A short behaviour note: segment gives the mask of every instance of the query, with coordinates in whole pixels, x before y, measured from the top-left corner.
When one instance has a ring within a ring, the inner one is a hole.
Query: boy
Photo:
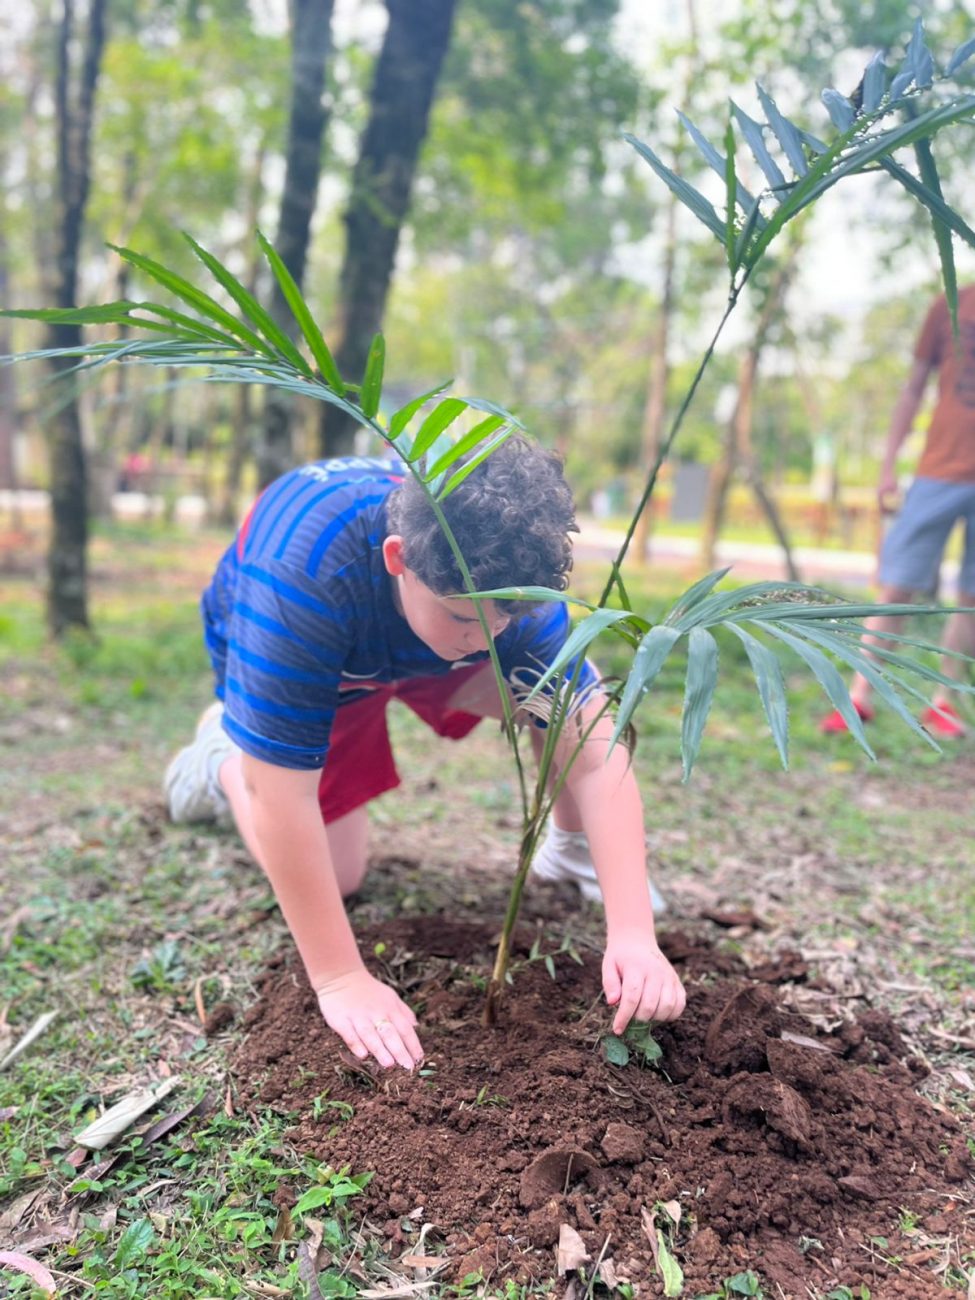
[[[259,497],[201,601],[206,641],[215,672],[218,701],[202,717],[195,741],[172,760],[164,784],[174,822],[232,816],[251,853],[269,877],[327,1022],[356,1056],[410,1069],[423,1058],[414,1015],[393,991],[368,973],[358,952],[342,901],[359,887],[367,868],[367,802],[399,783],[386,732],[385,707],[395,694],[441,735],[459,739],[483,717],[501,717],[501,706],[474,601],[454,596],[464,588],[454,557],[420,488],[381,460],[345,459],[308,465],[282,476]],[[570,771],[539,858],[539,873],[602,891],[608,927],[603,972],[606,1000],[617,1008],[613,1029],[620,1033],[630,1019],[672,1019],[683,1011],[685,991],[656,944],[645,866],[643,815],[637,787],[623,745],[607,753],[612,724],[604,718]],[[535,584],[565,589],[571,564],[572,498],[555,458],[515,435],[478,466],[444,502],[444,510],[478,590]],[[564,605],[484,602],[487,623],[509,682],[537,675],[564,642],[569,626]],[[596,676],[587,663],[579,685],[592,688]]]

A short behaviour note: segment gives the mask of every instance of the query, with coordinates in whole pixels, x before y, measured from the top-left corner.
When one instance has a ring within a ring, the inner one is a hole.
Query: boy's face
[[[460,660],[474,653],[486,650],[487,644],[477,613],[476,602],[449,596],[438,596],[405,565],[402,558],[402,538],[392,534],[383,543],[383,555],[386,569],[394,579],[394,596],[397,606],[413,632],[439,657],[448,661]],[[483,602],[484,614],[493,640],[510,624],[510,616],[497,610],[493,602]]]

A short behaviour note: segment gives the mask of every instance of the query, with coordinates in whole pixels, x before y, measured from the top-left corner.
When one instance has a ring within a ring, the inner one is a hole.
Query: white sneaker
[[[223,704],[215,700],[200,717],[193,742],[179,751],[169,764],[164,777],[163,788],[171,820],[177,824],[211,821],[224,825],[232,825],[232,818],[229,803],[218,782],[218,773],[224,761],[236,751],[236,747],[222,727]]]
[[[551,881],[570,881],[577,886],[583,899],[589,902],[601,902],[602,895],[584,832],[571,832],[563,830],[550,821],[545,839],[537,851],[529,873],[540,879]],[[667,911],[668,905],[648,877],[647,884],[655,917]]]

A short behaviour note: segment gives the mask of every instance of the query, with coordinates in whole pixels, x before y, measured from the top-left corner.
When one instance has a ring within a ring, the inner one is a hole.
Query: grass
[[[57,1011],[55,1022],[0,1078],[0,1238],[31,1221],[52,1225],[31,1253],[45,1261],[63,1296],[154,1297],[350,1296],[384,1277],[377,1236],[356,1218],[354,1182],[301,1157],[287,1145],[288,1116],[238,1112],[228,1068],[240,1025],[207,1037],[197,1011],[220,1002],[247,1007],[263,964],[287,937],[265,882],[230,835],[166,824],[158,790],[159,774],[209,696],[208,671],[197,628],[196,596],[224,541],[143,525],[100,532],[92,548],[95,639],[77,638],[58,648],[46,644],[37,591],[29,578],[0,576],[0,830],[3,836],[0,915],[0,1055],[44,1012]],[[927,1087],[958,1109],[971,1101],[947,1071],[975,1061],[929,1027],[966,1038],[975,1015],[975,889],[969,857],[973,746],[935,755],[882,714],[872,732],[880,762],[872,765],[845,737],[825,739],[815,729],[824,701],[797,671],[792,677],[793,770],[782,774],[740,652],[722,646],[722,678],[698,767],[690,785],[680,783],[678,724],[683,685],[678,662],[666,669],[643,711],[636,770],[645,795],[653,859],[678,914],[705,906],[754,908],[769,928],[731,938],[750,959],[787,944],[814,952],[819,970],[891,1009],[935,1069]],[[473,855],[510,870],[518,837],[513,782],[500,738],[484,727],[464,746],[434,744],[411,714],[390,715],[406,788],[377,802],[374,819],[376,852],[423,858],[423,871],[407,868],[368,904],[378,914],[437,908],[451,863]],[[154,1110],[105,1155],[84,1160],[73,1155],[73,1134],[133,1088],[176,1073],[183,1081],[161,1110],[180,1119],[168,1132],[153,1134]],[[523,1286],[486,1287],[476,1278],[427,1294],[526,1300]],[[677,592],[678,579],[658,574],[639,607],[662,609]],[[5,1295],[38,1296],[27,1276],[7,1270]]]

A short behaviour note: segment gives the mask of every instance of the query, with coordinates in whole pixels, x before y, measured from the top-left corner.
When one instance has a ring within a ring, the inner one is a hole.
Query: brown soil
[[[437,1239],[449,1262],[442,1276],[455,1281],[478,1271],[492,1283],[551,1279],[561,1224],[577,1229],[592,1259],[610,1260],[608,1278],[636,1283],[642,1296],[663,1295],[647,1228],[667,1223],[657,1203],[677,1201],[682,1209],[671,1247],[684,1268],[686,1298],[717,1290],[724,1279],[750,1268],[761,1274],[767,1297],[825,1296],[835,1286],[868,1287],[873,1300],[958,1296],[937,1274],[944,1242],[965,1240],[971,1158],[958,1123],[915,1091],[925,1067],[909,1056],[890,1017],[874,1009],[828,1034],[787,1007],[783,987],[808,975],[794,953],[753,973],[721,948],[677,930],[661,938],[690,991],[683,1019],[654,1031],[664,1054],[659,1069],[609,1065],[600,1044],[608,1019],[602,1002],[598,953],[556,954],[554,984],[542,961],[526,962],[536,931],[524,926],[499,1028],[482,1028],[483,979],[494,947],[490,925],[427,915],[359,929],[363,952],[385,944],[372,966],[419,1010],[427,1061],[420,1075],[364,1069],[339,1050],[293,957],[283,954],[264,976],[259,1002],[245,1016],[248,1035],[235,1064],[241,1097],[298,1113],[292,1138],[301,1150],[337,1167],[376,1171],[356,1210],[383,1225],[393,1256],[428,1255]],[[323,1094],[355,1108],[347,1122],[328,1106],[314,1119],[312,1101]]]

